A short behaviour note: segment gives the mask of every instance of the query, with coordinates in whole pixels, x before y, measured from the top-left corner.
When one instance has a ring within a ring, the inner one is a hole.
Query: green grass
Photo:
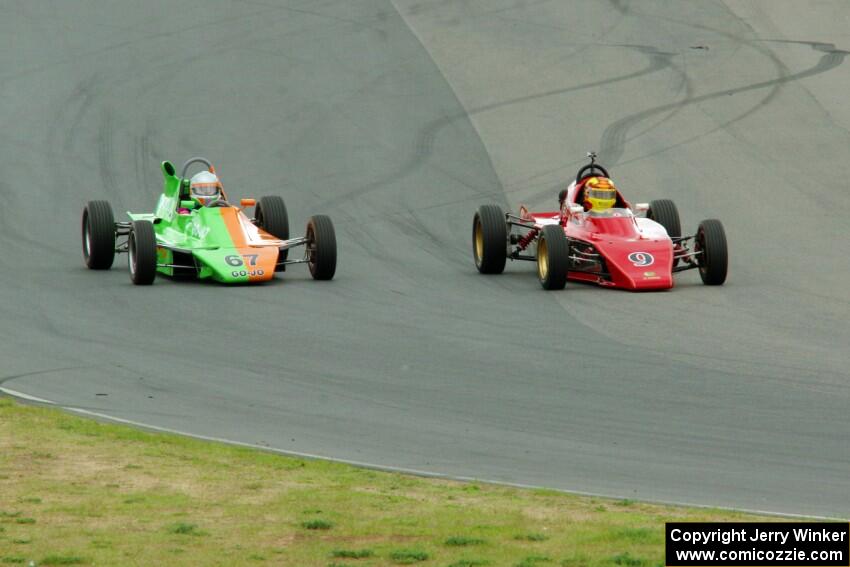
[[[625,553],[619,554],[612,557],[612,562],[617,565],[620,565],[624,567],[641,567],[650,563],[645,559],[637,557],[633,557],[627,552]]]
[[[540,542],[548,540],[550,536],[540,533],[529,533],[527,534],[520,534],[514,537],[515,539],[533,542]]]
[[[551,557],[540,555],[532,555],[524,558],[519,562],[515,564],[515,567],[532,567],[543,564],[550,563],[553,561]]]
[[[374,556],[374,552],[370,549],[352,550],[341,549],[337,549],[332,551],[331,556],[334,558],[359,559],[369,558]]]
[[[654,567],[663,563],[664,521],[742,521],[762,519],[738,513],[659,506],[632,501],[579,497],[548,490],[523,490],[501,486],[418,478],[363,469],[324,461],[313,461],[90,421],[54,410],[20,405],[0,396],[0,565],[194,565],[363,566],[423,565],[429,567],[533,566],[604,567]]]
[[[465,546],[481,545],[485,543],[485,540],[480,538],[473,538],[461,536],[454,536],[445,540],[444,544],[448,546],[462,547]]]
[[[205,535],[207,534],[198,528],[197,524],[182,522],[178,522],[165,527],[166,531],[171,534],[197,536]]]
[[[81,557],[72,555],[48,555],[39,562],[40,565],[48,566],[59,565],[74,565],[85,564],[86,560]]]
[[[310,530],[329,530],[333,527],[333,523],[329,521],[320,519],[301,522],[301,526],[304,528]]]
[[[390,553],[390,559],[397,564],[412,564],[427,561],[430,557],[429,553],[418,549],[405,549],[401,550],[395,550]]]

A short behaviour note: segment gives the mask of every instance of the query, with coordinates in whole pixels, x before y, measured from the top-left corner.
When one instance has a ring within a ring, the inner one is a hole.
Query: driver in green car
[[[190,198],[199,202],[201,206],[206,206],[210,203],[223,198],[223,190],[222,185],[215,173],[208,171],[203,171],[194,175],[191,179],[189,193]],[[178,214],[189,214],[190,210],[182,207],[178,209]]]

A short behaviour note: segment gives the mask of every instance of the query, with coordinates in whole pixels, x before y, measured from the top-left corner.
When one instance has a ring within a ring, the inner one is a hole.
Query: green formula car
[[[111,204],[102,200],[88,202],[82,214],[82,238],[84,261],[90,269],[102,270],[111,268],[116,253],[127,253],[131,281],[139,286],[152,284],[157,273],[169,276],[209,279],[224,283],[250,283],[267,281],[290,264],[306,263],[314,280],[329,280],[335,275],[337,254],[335,231],[329,216],[319,215],[310,217],[304,237],[290,238],[288,215],[283,199],[278,196],[267,196],[260,199],[242,199],[238,207],[229,202],[212,164],[204,158],[192,158],[184,164],[180,177],[176,176],[174,167],[168,160],[161,164],[165,187],[153,214],[127,213],[131,221],[115,222]],[[288,259],[289,249],[304,246],[304,257]],[[202,164],[205,169],[189,178],[186,173],[193,164]],[[254,208],[253,218],[249,218],[243,211],[250,206]]]

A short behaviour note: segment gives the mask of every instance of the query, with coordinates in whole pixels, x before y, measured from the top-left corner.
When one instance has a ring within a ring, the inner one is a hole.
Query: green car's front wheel
[[[83,212],[82,221],[82,239],[84,260],[89,269],[109,269],[113,264],[115,252],[115,227],[113,211],[108,201],[97,200],[88,202]]]
[[[324,215],[314,215],[308,222],[306,233],[307,261],[312,277],[317,280],[331,280],[335,274],[337,255],[337,248],[334,227],[330,218]]]
[[[131,281],[137,285],[151,285],[155,279],[157,264],[156,240],[152,222],[140,220],[132,222],[132,228],[128,240],[128,261]]]

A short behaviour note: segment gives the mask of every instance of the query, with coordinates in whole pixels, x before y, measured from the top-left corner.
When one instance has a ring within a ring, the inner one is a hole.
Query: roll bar
[[[201,163],[207,166],[207,169],[212,172],[216,171],[215,170],[210,161],[205,158],[201,157],[193,157],[184,163],[182,170],[180,175],[181,179],[185,179],[189,166],[195,163]]]
[[[593,175],[594,170],[604,177],[611,177],[604,167],[595,163],[597,156],[595,152],[592,151],[587,153],[587,157],[591,160],[590,164],[586,165],[579,170],[576,179],[576,184],[586,177]]]

